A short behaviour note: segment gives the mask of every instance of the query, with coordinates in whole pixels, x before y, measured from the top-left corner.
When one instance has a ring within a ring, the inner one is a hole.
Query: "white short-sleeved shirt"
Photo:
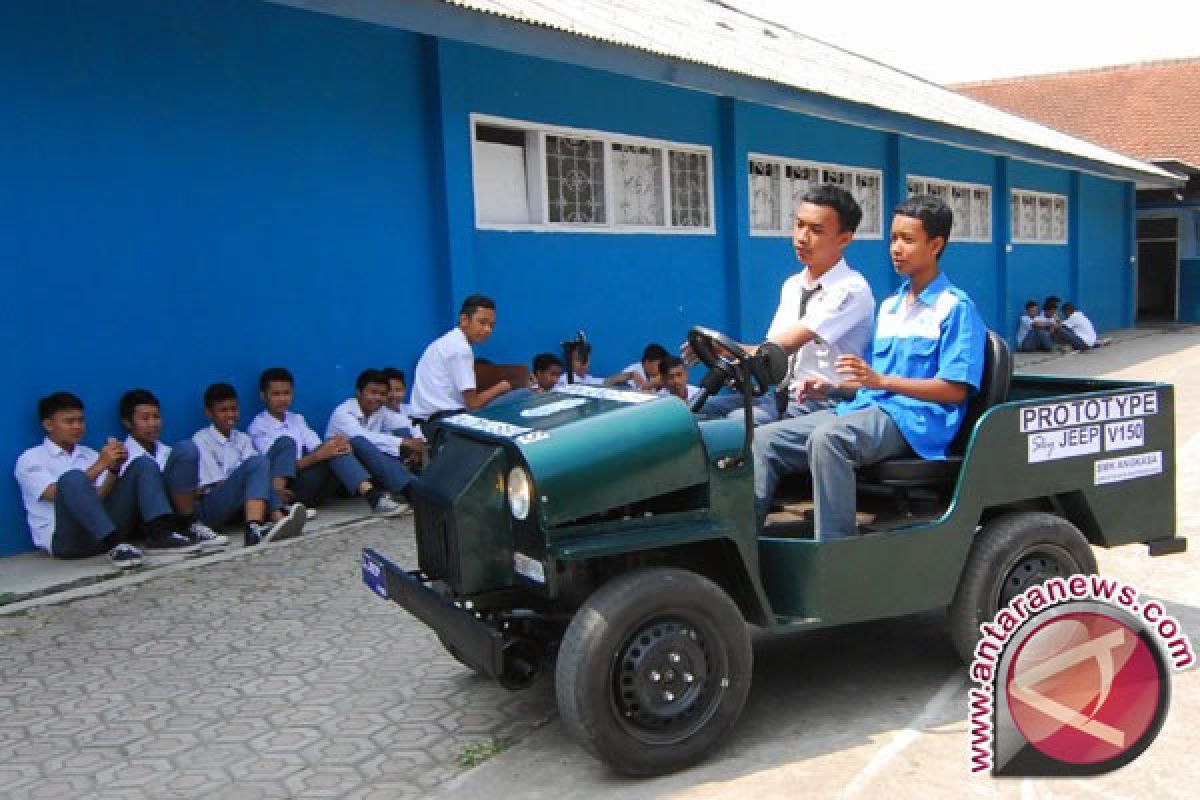
[[[236,429],[232,430],[228,438],[224,437],[214,426],[210,425],[194,434],[192,438],[199,451],[198,485],[202,487],[207,486],[223,481],[246,460],[257,455],[251,439],[247,434]]]
[[[583,375],[575,374],[573,377],[573,383],[577,385],[590,386],[604,386],[604,380],[588,374]],[[566,373],[563,373],[555,384],[556,387],[568,386]]]
[[[811,341],[801,348],[794,360],[791,381],[797,382],[806,377],[820,375],[829,378],[834,376],[833,367],[838,356],[848,354],[865,357],[870,346],[875,309],[875,298],[865,278],[842,260],[814,282],[807,269],[788,278],[783,284],[780,302],[766,337],[770,341],[793,325],[800,324],[816,334],[820,341]],[[810,296],[803,318],[798,317],[802,291],[820,285],[819,289]]]
[[[157,464],[161,472],[164,470],[172,448],[160,442],[155,442],[156,448],[154,453],[150,453],[143,448],[132,435],[128,435],[124,441],[124,445],[128,454],[126,461],[121,466],[119,474],[123,475],[133,461],[144,455],[149,455]]]
[[[387,412],[387,419],[385,423],[385,430],[403,438],[424,439],[421,429],[412,421],[408,405],[401,403],[396,410],[386,406],[381,410]]]
[[[687,384],[686,389],[687,397],[686,404],[690,407],[702,390],[695,385]],[[662,396],[674,397],[679,398],[664,388],[656,392],[657,395]]]
[[[391,432],[396,428],[390,427],[398,422],[398,414],[385,406],[370,415],[365,414],[356,398],[350,398],[335,408],[331,415],[326,432],[326,439],[341,435],[349,438],[362,437],[374,444],[380,451],[395,457],[400,457],[403,439]]]
[[[1070,329],[1084,341],[1089,347],[1094,346],[1097,340],[1097,334],[1093,325],[1090,320],[1081,311],[1075,310],[1071,315],[1062,322],[1062,325]]]
[[[42,494],[66,472],[73,469],[86,470],[95,463],[99,455],[95,450],[80,444],[75,446],[69,453],[46,437],[42,443],[23,452],[17,460],[14,473],[20,487],[32,539],[35,546],[49,553],[56,524],[54,502],[41,499]],[[97,487],[102,485],[106,477],[103,473],[94,481]]]
[[[422,354],[415,369],[411,399],[412,414],[419,419],[427,419],[438,412],[464,409],[466,405],[463,392],[476,389],[473,350],[462,329],[456,327],[429,345]]]
[[[289,436],[297,446],[296,458],[298,459],[320,447],[321,439],[307,424],[303,416],[286,410],[283,420],[278,419],[265,410],[253,419],[247,430],[255,449],[261,454],[266,454],[280,436]]]

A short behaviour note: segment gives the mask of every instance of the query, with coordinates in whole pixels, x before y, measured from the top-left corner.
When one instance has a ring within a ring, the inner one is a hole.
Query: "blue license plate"
[[[362,580],[370,589],[383,598],[388,598],[384,566],[365,551],[362,555]]]

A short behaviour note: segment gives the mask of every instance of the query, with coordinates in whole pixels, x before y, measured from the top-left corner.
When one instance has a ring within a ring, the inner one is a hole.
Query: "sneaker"
[[[122,543],[115,546],[108,553],[111,563],[116,567],[124,569],[138,567],[143,563],[143,554],[139,549],[131,545]]]
[[[313,508],[309,508],[305,507],[305,519],[309,521],[313,520],[317,518],[318,514],[317,510]],[[287,507],[290,511],[291,506]]]
[[[401,515],[412,513],[413,510],[410,501],[400,492],[392,492],[390,495],[391,498],[401,509],[399,513]]]
[[[279,541],[297,536],[302,532],[307,514],[307,509],[302,503],[294,503],[287,510],[286,514],[279,520],[269,525],[261,537],[261,542]]]
[[[200,521],[196,520],[189,525],[186,535],[195,542],[199,544],[202,549],[219,549],[228,546],[229,542],[228,537],[217,533]]]
[[[1110,345],[1113,343],[1113,339],[1110,337],[1106,337],[1098,339],[1094,347],[1102,347]]]
[[[265,536],[270,526],[257,522],[248,522],[245,528],[243,542],[245,547],[252,547],[263,543]]]
[[[386,518],[401,516],[411,510],[408,504],[398,502],[391,496],[383,492],[371,506],[371,510],[374,515]]]
[[[200,543],[185,535],[173,531],[147,537],[142,548],[146,553],[174,553],[183,554],[197,552],[201,547]]]

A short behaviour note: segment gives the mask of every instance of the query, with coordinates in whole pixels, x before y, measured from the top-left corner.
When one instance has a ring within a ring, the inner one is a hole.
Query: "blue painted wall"
[[[649,339],[674,347],[691,324],[708,323],[750,340],[760,337],[777,302],[780,282],[797,267],[788,238],[748,236],[746,154],[753,152],[884,169],[885,213],[902,197],[906,174],[1068,192],[1081,220],[1070,247],[1022,246],[1007,256],[1007,196],[998,188],[990,244],[952,243],[945,265],[954,280],[974,295],[988,323],[1009,334],[1025,295],[1067,294],[1078,274],[1079,300],[1103,329],[1131,316],[1130,295],[1112,291],[1126,279],[1132,209],[1128,184],[1071,174],[648,81],[241,0],[125,0],[103,4],[50,0],[0,5],[0,107],[5,108],[5,134],[0,141],[0,213],[5,222],[0,255],[11,267],[0,353],[13,379],[0,401],[0,463],[9,464],[41,435],[33,410],[35,398],[59,387],[76,391],[88,402],[92,445],[119,431],[114,408],[122,389],[145,384],[163,399],[168,440],[185,436],[203,423],[199,394],[209,381],[230,380],[242,391],[245,420],[258,410],[254,378],[268,364],[287,364],[299,377],[299,406],[318,428],[363,367],[389,363],[410,369],[425,344],[452,324],[457,303],[467,292],[487,291],[500,302],[498,331],[480,354],[504,362],[523,361],[583,327],[597,343],[594,372],[610,372],[635,359]],[[482,231],[474,229],[469,116],[471,112],[712,146],[716,234],[644,235]],[[896,283],[884,240],[856,240],[848,254],[882,298]],[[0,480],[0,555],[29,548],[15,482]]]
[[[48,1],[0,4],[0,106],[5,112],[0,148],[2,254],[7,282],[1,357],[11,378],[0,400],[0,460],[8,475],[18,453],[42,435],[34,410],[35,398],[60,387],[80,393],[87,405],[91,444],[119,431],[115,405],[121,391],[136,384],[151,387],[164,403],[167,439],[184,437],[203,424],[200,393],[209,381],[231,380],[243,395],[243,420],[258,412],[255,378],[263,366],[287,364],[299,379],[298,403],[319,428],[334,404],[350,394],[358,369],[387,362],[411,366],[430,334],[449,324],[446,299],[438,298],[434,222],[422,47],[415,35],[239,0],[127,0],[117,3]],[[0,479],[0,554],[30,547],[15,480]]]
[[[1078,268],[1078,287],[1061,296],[1075,299],[1099,332],[1132,325],[1134,320],[1133,287],[1135,272],[1130,260],[1134,253],[1130,221],[1134,213],[1129,183],[1109,180],[1084,174],[1079,176],[1079,195],[1071,200],[1079,206],[1080,234],[1073,238],[1077,248]]]

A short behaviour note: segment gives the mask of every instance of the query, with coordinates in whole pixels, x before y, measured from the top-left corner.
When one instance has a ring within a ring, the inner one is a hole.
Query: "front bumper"
[[[371,549],[362,550],[362,581],[379,596],[394,601],[433,630],[452,653],[471,668],[503,683],[507,683],[512,667],[511,658],[507,657],[505,636],[471,612],[446,599],[431,588],[418,571],[406,571]]]

